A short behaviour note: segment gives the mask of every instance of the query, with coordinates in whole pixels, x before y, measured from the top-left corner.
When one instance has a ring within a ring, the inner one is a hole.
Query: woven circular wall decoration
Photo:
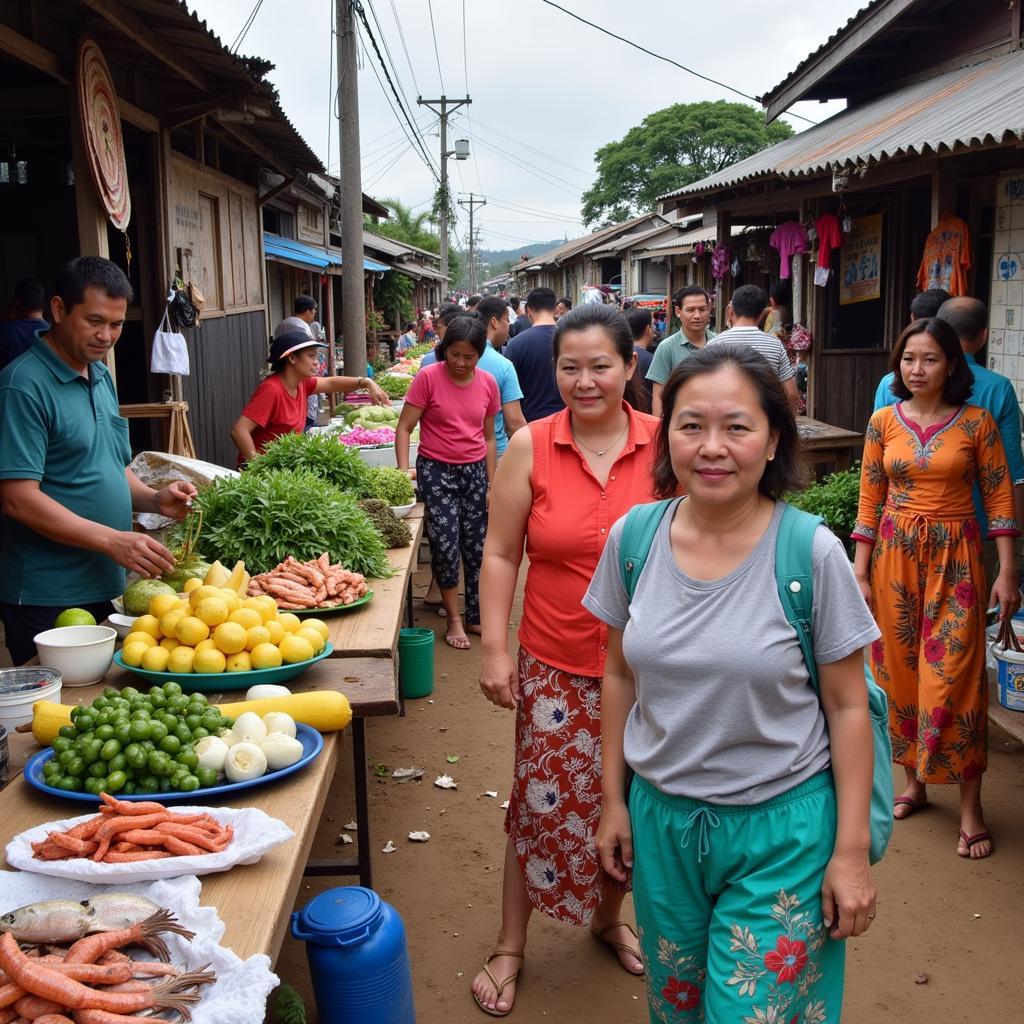
[[[117,96],[106,61],[96,43],[87,37],[79,44],[76,80],[79,109],[87,157],[98,192],[112,224],[121,231],[125,231],[131,218],[131,204]]]

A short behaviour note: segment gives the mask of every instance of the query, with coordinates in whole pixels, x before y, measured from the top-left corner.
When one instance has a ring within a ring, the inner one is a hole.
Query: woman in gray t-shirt
[[[630,600],[623,581],[619,555],[623,520],[614,527],[583,604],[610,627],[602,697],[603,811],[597,841],[605,871],[623,881],[632,873],[635,906],[647,976],[651,1020],[699,1018],[717,1021],[749,1019],[831,1024],[841,1015],[845,937],[864,933],[874,915],[875,889],[868,864],[872,739],[863,669],[863,647],[879,635],[841,545],[822,527],[813,542],[813,645],[820,676],[820,701],[810,682],[797,637],[780,604],[775,575],[775,544],[783,506],[778,497],[799,483],[799,436],[785,396],[767,361],[747,348],[723,344],[692,354],[667,381],[655,474],[656,489],[665,497],[683,490],[688,496],[669,505]],[[626,801],[626,763],[636,772]]]

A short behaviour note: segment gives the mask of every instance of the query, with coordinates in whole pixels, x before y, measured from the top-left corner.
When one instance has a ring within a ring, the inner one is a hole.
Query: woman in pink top
[[[488,493],[496,462],[494,418],[500,409],[500,396],[494,377],[475,368],[486,347],[486,330],[481,320],[471,317],[454,318],[436,349],[438,361],[420,371],[410,385],[396,431],[396,464],[417,481],[419,493],[426,506],[426,524],[434,575],[438,582],[447,619],[446,642],[456,650],[468,649],[470,645],[458,607],[460,556],[464,573],[466,623],[470,632],[480,632],[479,580],[488,512]],[[409,468],[409,452],[412,430],[420,424],[420,441],[415,471]]]
[[[653,500],[653,441],[660,421],[631,408],[623,398],[633,390],[637,360],[628,321],[611,306],[586,302],[560,318],[552,341],[557,387],[567,408],[512,435],[495,481],[492,519],[485,549],[482,592],[484,613],[482,691],[495,705],[516,710],[516,748],[511,797],[505,823],[508,840],[505,853],[500,926],[496,946],[472,984],[472,995],[484,1013],[498,1017],[511,1012],[533,908],[570,925],[586,926],[615,952],[622,967],[633,974],[643,974],[635,932],[621,917],[624,888],[603,874],[594,841],[601,812],[600,691],[607,646],[607,629],[581,605],[613,523],[637,503]],[[517,659],[508,652],[508,630],[524,549],[529,560]]]

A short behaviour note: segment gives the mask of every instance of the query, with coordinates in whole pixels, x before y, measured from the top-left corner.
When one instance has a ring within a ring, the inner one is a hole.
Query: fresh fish
[[[84,902],[94,913],[89,932],[115,931],[129,928],[145,920],[162,908],[145,897],[124,893],[108,893],[94,896]]]
[[[11,932],[16,941],[35,943],[56,943],[75,941],[92,931],[96,912],[89,904],[89,900],[79,901],[64,899],[54,899],[39,902],[16,909],[0,917],[0,930]]]

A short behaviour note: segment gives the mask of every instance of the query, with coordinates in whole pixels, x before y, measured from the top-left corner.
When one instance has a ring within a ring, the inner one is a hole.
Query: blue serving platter
[[[287,664],[273,668],[236,672],[206,673],[182,673],[153,671],[124,665],[121,649],[113,655],[113,662],[126,671],[134,674],[158,686],[170,681],[178,682],[185,691],[206,693],[244,690],[259,683],[282,683],[295,677],[317,662],[331,655],[334,649],[328,641],[323,650],[313,658],[305,661]]]
[[[127,801],[146,801],[199,803],[202,798],[223,795],[273,782],[300,770],[315,759],[322,750],[324,743],[322,734],[311,726],[296,722],[296,737],[303,746],[303,756],[295,764],[252,780],[201,788],[189,792],[175,791],[140,794],[113,794],[119,799]],[[32,756],[25,766],[24,776],[28,783],[38,790],[54,796],[96,804],[99,800],[98,796],[87,792],[69,791],[50,786],[44,779],[43,766],[55,755],[51,746]]]

